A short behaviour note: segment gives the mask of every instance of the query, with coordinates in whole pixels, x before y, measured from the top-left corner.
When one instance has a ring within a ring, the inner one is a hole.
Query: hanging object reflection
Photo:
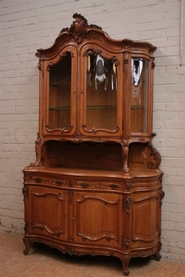
[[[132,82],[135,86],[139,86],[137,85],[139,84],[143,69],[143,59],[141,58],[133,58],[132,61]]]
[[[91,86],[93,82],[95,86],[96,91],[98,89],[98,85],[103,84],[104,84],[104,90],[107,90],[109,84],[110,85],[112,90],[117,90],[117,69],[115,64],[116,63],[111,60],[104,59],[100,54],[93,54],[92,51],[89,51],[88,56],[87,68],[88,74],[88,85]]]
[[[106,73],[108,72],[107,68],[105,66],[105,62],[103,58],[98,54],[96,58],[95,73],[95,89],[97,89],[97,86],[98,82],[103,83],[104,81],[104,89],[107,90],[108,80],[107,76],[106,78]]]

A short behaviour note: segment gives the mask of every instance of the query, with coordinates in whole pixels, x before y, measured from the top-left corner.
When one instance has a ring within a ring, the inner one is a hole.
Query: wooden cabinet
[[[153,255],[160,260],[161,207],[164,194],[162,190],[162,173],[159,168],[161,158],[159,153],[152,144],[152,139],[155,134],[152,132],[153,80],[154,61],[153,54],[156,48],[152,44],[145,42],[132,41],[128,39],[120,40],[113,40],[99,27],[95,25],[89,25],[86,19],[79,14],[74,14],[74,20],[71,26],[62,30],[52,46],[47,49],[39,49],[36,55],[39,59],[40,84],[39,113],[39,130],[37,139],[35,143],[36,161],[24,169],[24,183],[23,192],[25,204],[25,229],[24,242],[26,247],[24,253],[28,253],[32,242],[41,242],[57,248],[62,252],[79,255],[111,255],[119,257],[122,261],[124,274],[129,275],[128,265],[131,257],[144,257]]]

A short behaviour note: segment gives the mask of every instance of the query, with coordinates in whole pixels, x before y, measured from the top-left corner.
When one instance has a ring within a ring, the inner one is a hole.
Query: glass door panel
[[[108,59],[99,53],[88,50],[87,53],[87,67],[86,96],[86,129],[90,130],[95,129],[100,129],[115,130],[117,122],[117,69],[116,62],[112,59]]]
[[[134,133],[145,133],[148,131],[147,128],[148,113],[147,108],[148,85],[148,61],[147,59],[139,58],[132,58],[131,68],[132,74],[131,106],[131,132]]]
[[[51,130],[54,129],[58,129],[69,130],[71,127],[71,75],[72,71],[71,66],[71,54],[68,50],[67,52],[63,54],[61,60],[57,63],[51,66],[49,74],[49,110],[48,112],[49,116],[48,121],[49,119],[49,124],[48,128]]]

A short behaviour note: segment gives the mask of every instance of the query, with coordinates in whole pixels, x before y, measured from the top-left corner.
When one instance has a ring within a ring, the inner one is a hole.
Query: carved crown
[[[60,35],[65,32],[67,32],[78,44],[81,43],[82,39],[87,36],[87,31],[89,28],[94,29],[99,29],[101,30],[102,28],[98,26],[93,24],[89,25],[87,19],[80,14],[76,13],[73,16],[74,20],[75,19],[70,27],[71,28],[63,28],[60,33]]]

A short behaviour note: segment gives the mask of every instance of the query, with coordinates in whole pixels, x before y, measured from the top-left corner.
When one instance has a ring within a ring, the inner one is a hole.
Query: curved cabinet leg
[[[124,276],[128,276],[130,273],[130,271],[128,267],[129,267],[129,263],[131,259],[132,258],[128,255],[124,255],[126,256],[123,256],[122,260],[123,272]]]
[[[155,260],[160,261],[161,257],[160,253],[159,253],[161,249],[162,244],[161,243],[160,241],[158,244],[158,247],[155,254],[154,253]]]
[[[30,251],[31,244],[30,240],[28,238],[24,237],[23,239],[24,245],[25,243],[25,248],[23,252],[25,255],[28,255],[29,249]]]

